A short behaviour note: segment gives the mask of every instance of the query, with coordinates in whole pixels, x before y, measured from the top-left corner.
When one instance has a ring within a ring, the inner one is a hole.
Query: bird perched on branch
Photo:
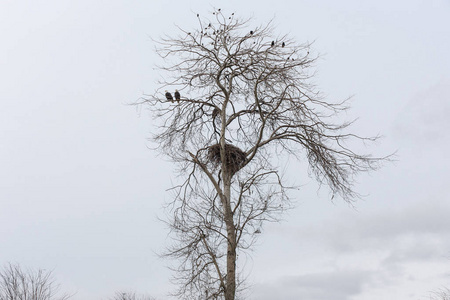
[[[172,94],[166,90],[165,93],[166,91],[165,95],[167,100],[173,102],[174,99],[173,98]]]
[[[220,114],[220,110],[221,109],[215,108],[212,113],[213,120],[214,119]]]
[[[213,111],[212,114],[213,121],[212,122],[214,130],[215,133],[220,136],[220,134],[218,130],[217,131],[216,122],[216,118],[221,112],[221,110],[220,109],[216,107]]]
[[[178,101],[180,101],[181,97],[181,96],[178,90],[175,90],[174,97],[175,95],[175,100]]]
[[[273,40],[271,43],[272,48],[275,44],[275,42]]]
[[[285,42],[283,42],[282,45],[282,47],[285,47]]]

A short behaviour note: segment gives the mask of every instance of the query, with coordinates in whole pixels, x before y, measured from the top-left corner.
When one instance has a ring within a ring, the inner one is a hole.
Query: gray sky
[[[73,299],[88,300],[103,299],[122,289],[148,293],[164,300],[171,288],[167,263],[154,255],[168,243],[167,232],[157,218],[170,194],[165,191],[175,179],[174,166],[148,148],[152,123],[147,112],[126,105],[155,90],[158,75],[153,68],[156,59],[151,38],[176,32],[175,24],[188,28],[196,26],[195,13],[206,14],[214,7],[245,17],[253,16],[255,26],[274,18],[278,33],[288,33],[300,42],[315,40],[314,49],[323,55],[318,62],[315,82],[331,101],[353,96],[353,108],[347,118],[360,117],[354,131],[366,135],[382,134],[385,138],[367,150],[382,155],[398,150],[397,161],[376,172],[358,177],[358,190],[367,196],[353,208],[338,200],[330,203],[327,188],[320,189],[307,175],[305,165],[296,162],[287,170],[289,177],[305,186],[292,195],[297,204],[282,223],[266,226],[255,250],[246,261],[246,271],[249,275],[249,299],[268,300],[277,299],[340,300],[425,299],[429,292],[450,284],[450,161],[446,150],[450,147],[450,0],[376,1],[236,1],[130,1],[119,0],[103,1],[0,1],[0,263],[17,262],[26,267],[51,269],[64,290],[77,293]]]

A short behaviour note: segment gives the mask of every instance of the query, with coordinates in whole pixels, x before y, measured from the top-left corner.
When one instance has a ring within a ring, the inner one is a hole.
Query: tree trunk
[[[227,267],[225,296],[225,300],[234,300],[236,291],[236,235],[233,216],[231,207],[231,203],[230,199],[231,195],[231,177],[227,173],[224,177],[224,194],[226,202],[223,207],[225,215],[225,222],[226,224],[228,241],[227,246]]]

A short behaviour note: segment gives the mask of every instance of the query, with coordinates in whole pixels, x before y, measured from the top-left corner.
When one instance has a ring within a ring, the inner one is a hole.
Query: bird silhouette
[[[167,100],[173,102],[173,97],[171,93],[166,90],[165,93],[166,91],[165,95]]]

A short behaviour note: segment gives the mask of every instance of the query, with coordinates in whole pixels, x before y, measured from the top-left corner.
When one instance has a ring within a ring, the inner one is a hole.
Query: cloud
[[[364,213],[345,212],[324,224],[311,226],[307,228],[301,228],[295,229],[296,233],[292,232],[289,234],[294,234],[298,240],[306,238],[325,245],[340,253],[359,251],[366,249],[381,248],[388,245],[406,243],[413,244],[417,243],[425,245],[432,243],[438,244],[442,242],[442,246],[449,246],[450,240],[442,238],[450,238],[450,220],[449,216],[450,206],[447,201],[440,200],[430,200],[417,202],[405,207],[381,209],[377,211]]]
[[[349,300],[351,296],[359,294],[362,290],[364,283],[368,282],[372,276],[372,272],[357,270],[344,270],[338,271],[318,273],[313,273],[296,276],[283,277],[270,284],[260,284],[255,286],[256,293],[251,297],[252,299],[269,300],[277,299],[290,300],[304,299],[325,300],[333,299],[336,300]]]
[[[448,139],[449,135],[448,129],[450,128],[450,118],[447,117],[450,115],[450,80],[447,79],[440,82],[431,87],[416,94],[407,104],[397,117],[397,120],[394,125],[394,132],[397,138],[415,143],[420,142],[428,142]]]
[[[418,202],[399,208],[386,208],[375,211],[361,212],[348,211],[320,224],[315,223],[305,227],[291,227],[288,231],[276,233],[284,235],[284,239],[291,241],[296,260],[292,260],[292,255],[286,254],[290,258],[285,258],[282,252],[276,259],[280,261],[280,266],[270,266],[274,282],[268,278],[262,278],[259,284],[254,287],[255,293],[251,299],[306,299],[311,300],[334,299],[340,300],[359,299],[372,299],[375,294],[381,299],[390,299],[396,295],[398,299],[409,298],[413,294],[418,297],[448,279],[446,275],[450,266],[450,219],[448,215],[450,205],[446,201],[431,200]],[[280,274],[290,274],[290,276],[284,276]]]

